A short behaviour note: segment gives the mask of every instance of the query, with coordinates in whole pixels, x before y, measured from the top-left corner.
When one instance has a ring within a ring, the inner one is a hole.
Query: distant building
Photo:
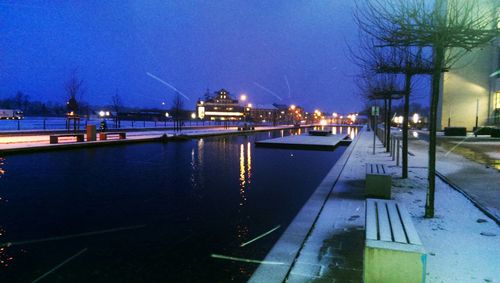
[[[278,119],[278,112],[279,114],[277,107],[272,104],[259,104],[252,107],[249,112],[249,116],[250,120],[257,122],[271,122],[276,123]]]
[[[239,101],[237,99],[233,99],[228,91],[224,89],[214,92],[213,96],[207,91],[203,100],[198,100],[196,107],[196,114],[199,119],[208,120],[243,120],[244,116],[244,107],[239,105]]]

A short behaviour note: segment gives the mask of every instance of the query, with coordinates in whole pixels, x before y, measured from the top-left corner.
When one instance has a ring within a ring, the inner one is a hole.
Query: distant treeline
[[[19,91],[13,96],[5,98],[0,98],[0,109],[18,109],[24,112],[24,116],[39,116],[62,117],[67,115],[68,111],[66,103],[46,102],[31,100],[29,96]],[[121,105],[92,106],[83,101],[78,101],[78,115],[89,116],[101,110],[108,110],[118,112],[125,116],[126,113],[153,112],[160,113],[169,112],[171,118],[176,112],[179,119],[189,119],[191,111],[181,109],[177,110],[173,109],[166,110],[162,109],[149,109],[133,107],[128,107]]]
[[[66,113],[66,107],[63,103],[32,101],[29,96],[21,92],[17,92],[14,96],[9,97],[0,99],[0,109],[19,109],[28,114],[32,116],[64,116]]]

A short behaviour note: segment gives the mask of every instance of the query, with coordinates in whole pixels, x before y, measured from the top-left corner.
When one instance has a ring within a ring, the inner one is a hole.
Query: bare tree
[[[390,135],[391,129],[390,124],[392,111],[391,108],[393,99],[401,99],[403,92],[395,74],[382,74],[374,72],[370,70],[365,70],[364,74],[362,75],[358,85],[367,98],[371,100],[384,100],[384,117],[383,119],[384,123],[385,143],[388,151],[389,147]]]
[[[84,92],[83,85],[83,80],[80,80],[78,77],[77,69],[74,69],[71,74],[71,75],[70,79],[66,82],[65,87],[66,92],[67,96],[67,101],[66,103],[68,112],[71,113],[76,114],[78,110],[79,107],[78,100],[81,100]]]
[[[498,34],[497,19],[494,9],[486,11],[481,10],[477,1],[450,0],[437,0],[433,1],[415,0],[370,0],[363,4],[357,2],[357,8],[355,12],[355,18],[360,28],[379,42],[381,47],[405,48],[412,47],[429,48],[432,52],[432,88],[430,104],[429,131],[429,163],[428,174],[429,186],[426,201],[425,217],[434,217],[435,180],[437,115],[442,72],[452,67],[464,54],[489,42]]]
[[[404,91],[403,95],[404,101],[403,115],[404,119],[402,133],[402,178],[408,178],[408,124],[410,97],[412,90],[412,79],[415,75],[428,74],[432,74],[433,69],[432,62],[432,58],[426,58],[431,56],[425,55],[421,47],[407,47],[403,48],[387,47],[377,47],[381,43],[377,43],[372,37],[362,37],[360,48],[354,52],[351,48],[351,56],[354,62],[364,68],[376,73],[397,74],[404,75]],[[387,151],[389,151],[390,139],[390,125],[386,133],[386,143]],[[391,100],[389,100],[389,108],[390,110]]]
[[[118,94],[118,90],[115,90],[115,93],[111,98],[113,110],[115,113],[114,121],[115,123],[115,128],[119,128],[121,125],[120,126],[119,114],[121,111],[123,107],[123,104],[120,95]]]
[[[116,90],[114,95],[112,96],[111,97],[111,103],[113,106],[113,111],[114,111],[118,114],[122,109],[123,105],[122,100],[119,94],[118,95],[118,90]]]
[[[181,131],[182,129],[182,115],[184,103],[179,92],[176,92],[172,102],[171,114],[173,115],[174,123],[174,130],[177,131]]]

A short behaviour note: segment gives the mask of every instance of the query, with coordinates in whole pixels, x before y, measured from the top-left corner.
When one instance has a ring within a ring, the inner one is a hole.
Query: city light
[[[242,101],[246,101],[247,99],[247,95],[246,94],[242,94],[240,97],[241,102]]]
[[[296,107],[293,103],[290,107],[291,110],[295,110]]]
[[[104,111],[100,111],[99,114],[100,117],[104,117],[105,116],[105,112]]]
[[[169,118],[167,117],[169,117],[169,113],[167,112],[165,112],[165,117]]]
[[[413,123],[416,123],[414,124],[418,123],[419,119],[420,118],[418,113],[414,113],[416,114],[413,114],[412,121],[413,119]]]
[[[327,125],[327,121],[325,119],[321,119],[323,120],[320,120],[320,125],[322,126],[326,126]]]
[[[403,117],[404,116],[398,116],[394,118],[394,122],[398,124],[402,124],[404,120]]]
[[[337,118],[338,115],[335,111],[332,115],[333,118]]]

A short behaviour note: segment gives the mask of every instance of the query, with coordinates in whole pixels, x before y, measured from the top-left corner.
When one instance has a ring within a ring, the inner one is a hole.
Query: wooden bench
[[[386,170],[385,166],[382,164],[375,164],[367,163],[366,166],[365,195],[369,197],[383,198],[390,199],[391,197],[391,192],[392,178],[390,174]]]
[[[80,133],[70,133],[66,134],[54,134],[50,135],[50,144],[57,144],[59,140],[60,137],[76,137],[76,141],[79,142],[83,142],[84,140],[84,134]]]
[[[391,200],[371,199],[367,199],[366,204],[366,236],[364,254],[364,283],[377,282],[382,282],[386,283],[397,282],[411,282],[420,283],[425,282],[426,264],[427,257],[426,253],[410,217],[403,205]]]
[[[116,136],[118,136],[119,139],[126,139],[126,132],[100,132],[99,135],[99,139],[102,140],[107,140],[107,137],[111,135]]]

